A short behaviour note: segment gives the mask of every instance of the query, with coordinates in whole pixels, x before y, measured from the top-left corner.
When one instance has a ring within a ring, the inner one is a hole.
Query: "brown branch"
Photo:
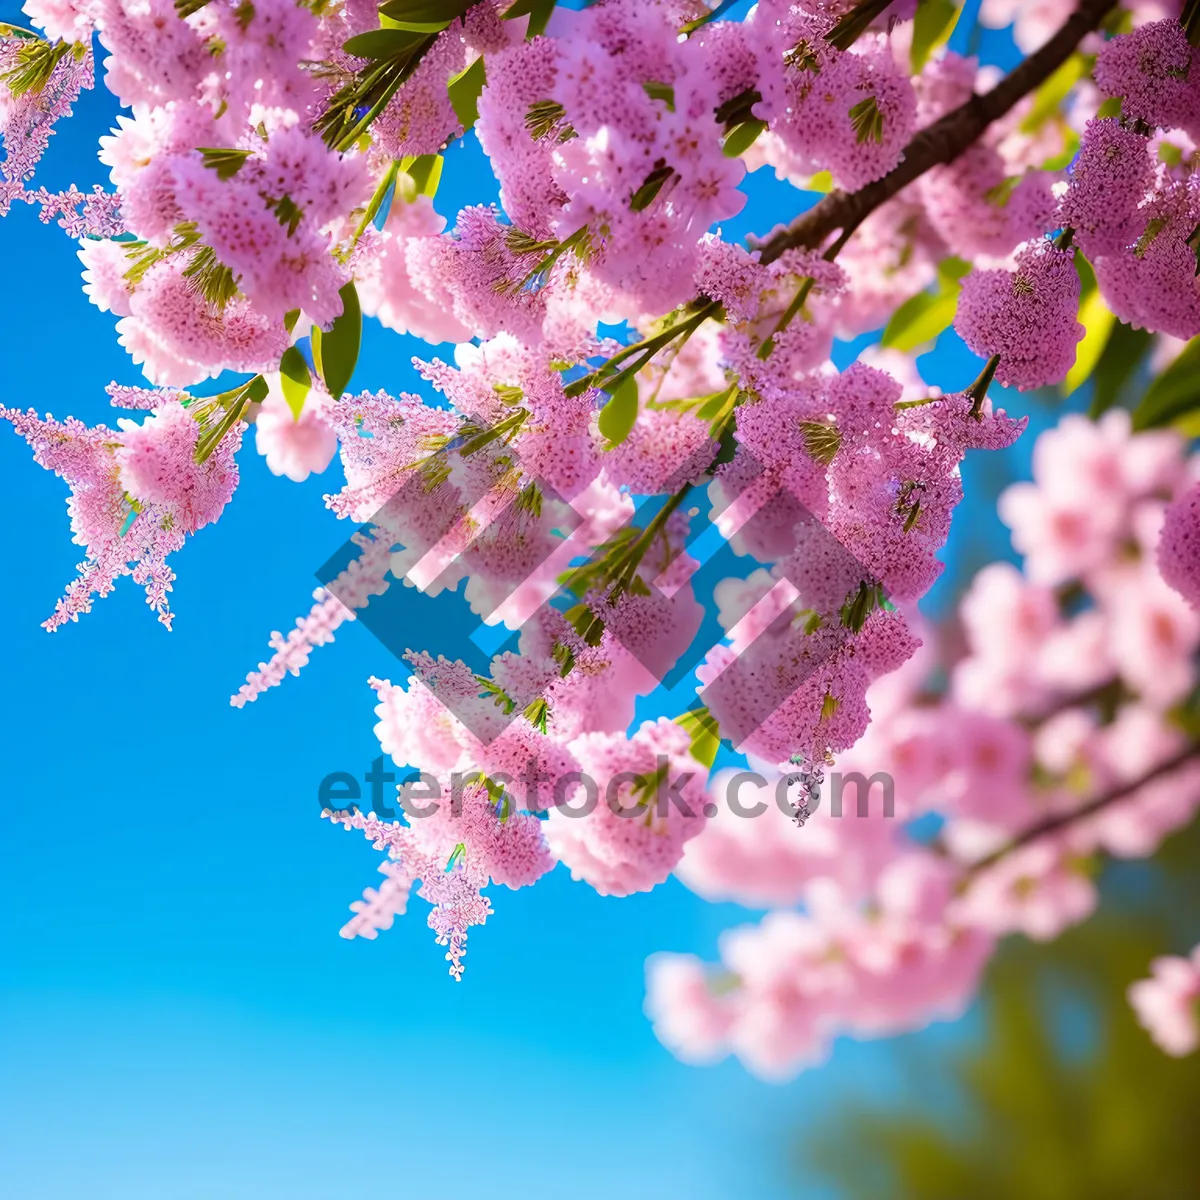
[[[1118,785],[1094,798],[1085,804],[1068,812],[1053,814],[1024,829],[995,851],[967,865],[966,876],[970,877],[991,866],[1014,851],[1032,842],[1056,832],[1097,813],[1137,791],[1154,781],[1175,771],[1200,755],[1200,744],[1191,743],[1172,757],[1160,763],[1138,779]]]
[[[952,162],[983,134],[988,126],[1009,112],[1017,103],[1047,79],[1070,57],[1083,37],[1097,27],[1118,0],[1083,0],[1052,38],[1005,77],[995,88],[983,95],[973,95],[967,102],[917,133],[906,146],[900,164],[882,178],[850,194],[837,188],[784,229],[760,244],[762,262],[771,262],[790,248],[818,249],[835,230],[840,230],[839,244],[843,244],[873,211],[933,167]]]

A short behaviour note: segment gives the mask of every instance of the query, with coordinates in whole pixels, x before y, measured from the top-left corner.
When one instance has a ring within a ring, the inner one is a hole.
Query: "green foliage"
[[[884,117],[878,107],[877,98],[872,94],[856,104],[848,111],[858,144],[868,141],[882,143],[884,132]]]
[[[751,118],[732,127],[726,135],[723,146],[723,153],[729,157],[738,157],[751,147],[760,135],[767,127],[765,122],[755,118]]]
[[[532,38],[544,32],[554,8],[556,0],[516,0],[505,12],[502,19],[510,20],[525,16],[530,18],[526,37]]]
[[[199,148],[204,166],[214,170],[220,180],[225,181],[236,175],[250,155],[250,150],[226,148],[206,148]]]
[[[1166,425],[1190,417],[1200,409],[1200,336],[1188,342],[1181,353],[1169,367],[1153,379],[1133,414],[1134,429],[1144,429]]]
[[[362,314],[354,283],[350,281],[340,291],[344,311],[334,322],[330,330],[324,333],[314,325],[311,338],[314,361],[330,395],[336,399],[344,393],[356,366],[361,342]]]
[[[379,8],[381,17],[386,18],[392,28],[419,33],[437,33],[445,29],[468,10],[475,0],[389,0]]]
[[[675,723],[681,726],[691,737],[691,753],[693,758],[706,768],[711,768],[720,748],[720,733],[717,721],[706,707],[701,706],[684,713],[675,719]]]
[[[482,56],[463,71],[454,76],[448,83],[448,93],[456,115],[464,129],[469,130],[474,126],[479,116],[478,105],[481,94],[486,82],[486,70],[484,60]]]
[[[1075,361],[1062,386],[1062,396],[1069,396],[1089,378],[1099,362],[1116,320],[1098,288],[1093,270],[1082,254],[1077,251],[1074,262],[1081,279],[1081,296],[1079,320],[1085,327],[1085,337],[1077,344]]]
[[[423,195],[433,198],[436,194],[441,180],[444,164],[444,157],[440,154],[406,157],[400,161],[399,170],[405,174],[412,180],[416,195]]]
[[[14,97],[41,92],[49,81],[57,65],[73,49],[67,42],[52,44],[39,38],[24,38],[17,50],[17,65],[0,75],[0,81]]]
[[[1089,413],[1092,418],[1098,417],[1121,400],[1125,388],[1150,345],[1152,338],[1146,330],[1137,330],[1121,322],[1115,322],[1093,374],[1093,395]]]
[[[599,432],[608,440],[605,449],[613,449],[624,441],[632,429],[639,411],[639,394],[636,379],[632,376],[625,376],[612,392],[610,398],[600,411],[598,420]]]
[[[1200,825],[1170,840],[1153,864],[1122,865],[1108,872],[1101,887],[1106,899],[1096,916],[1047,945],[1010,938],[989,968],[983,995],[984,1034],[948,1057],[903,1042],[897,1045],[904,1082],[901,1105],[887,1112],[871,1101],[853,1101],[806,1128],[794,1160],[807,1185],[814,1169],[837,1184],[839,1196],[867,1200],[1178,1200],[1200,1194],[1200,1141],[1195,1136],[1195,1115],[1200,1105],[1200,1055],[1177,1060],[1163,1054],[1136,1021],[1125,995],[1130,982],[1146,976],[1153,956],[1188,950],[1200,933]]]
[[[958,258],[949,258],[940,263],[935,290],[918,293],[900,306],[888,323],[881,340],[883,346],[910,352],[927,343],[933,342],[952,323],[956,310],[962,279],[970,269],[970,264]]]
[[[962,11],[962,6],[951,0],[920,0],[913,22],[912,40],[910,58],[913,72],[920,72],[933,53],[947,42],[953,33]]]
[[[341,151],[350,149],[368,129],[403,84],[409,79],[437,38],[437,33],[421,33],[393,27],[368,32],[349,39],[342,47],[348,54],[368,60],[366,66],[347,77],[339,68],[325,64],[324,73],[345,80],[331,98],[325,111],[315,123],[314,128],[331,148]]]
[[[343,49],[347,54],[366,59],[380,61],[408,53],[425,39],[416,36],[410,31],[406,31],[395,28],[388,28],[369,31],[350,38],[343,45]]]
[[[311,378],[308,366],[303,356],[295,346],[291,346],[284,352],[280,363],[281,385],[284,396],[292,412],[294,419],[299,420],[306,399],[311,387]]]

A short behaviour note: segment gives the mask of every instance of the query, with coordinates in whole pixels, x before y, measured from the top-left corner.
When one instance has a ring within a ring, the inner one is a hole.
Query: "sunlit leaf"
[[[1078,318],[1085,328],[1084,338],[1077,344],[1075,361],[1062,386],[1062,395],[1069,396],[1089,378],[1099,362],[1116,319],[1097,286],[1093,270],[1082,254],[1076,253],[1075,263],[1081,279],[1081,301]]]
[[[950,0],[920,0],[913,22],[910,58],[913,72],[919,72],[935,51],[947,42],[953,33],[963,7]]]
[[[380,14],[392,23],[393,28],[422,33],[436,33],[446,28],[470,8],[475,0],[389,0],[380,9]]]
[[[465,129],[471,129],[478,119],[478,102],[486,81],[486,72],[484,59],[480,57],[466,69],[449,80],[447,87],[449,96],[456,115]]]
[[[531,38],[544,32],[554,8],[556,0],[517,0],[505,12],[502,19],[510,20],[525,16],[530,18],[526,37]]]
[[[694,759],[706,768],[711,768],[720,748],[720,733],[718,723],[706,706],[686,711],[674,720],[691,736],[691,754]]]
[[[281,385],[283,393],[295,420],[299,420],[307,397],[311,389],[311,378],[308,366],[302,354],[295,346],[291,346],[283,354],[280,364]]]
[[[336,399],[344,393],[357,363],[361,341],[362,315],[354,283],[350,281],[340,291],[344,312],[335,320],[331,329],[326,333],[314,327],[312,337],[314,361],[330,395]]]
[[[738,157],[751,147],[760,135],[767,127],[765,122],[757,119],[752,119],[734,127],[725,137],[723,151],[727,157]]]
[[[1136,430],[1166,425],[1200,408],[1200,337],[1192,339],[1169,367],[1153,379],[1133,414],[1133,425]]]
[[[606,449],[612,449],[624,441],[632,429],[638,415],[639,397],[636,379],[631,375],[625,377],[613,392],[609,400],[600,411],[598,424],[600,433],[607,439]]]
[[[1036,132],[1046,120],[1058,113],[1062,103],[1075,84],[1088,73],[1087,61],[1081,53],[1074,53],[1035,91],[1033,106],[1020,125],[1021,132]]]
[[[423,39],[414,33],[393,28],[373,30],[348,39],[343,45],[343,50],[352,56],[372,60],[383,60],[409,53]]]
[[[443,156],[431,154],[401,159],[400,170],[410,177],[413,183],[415,195],[424,195],[431,198],[436,195],[442,175],[444,163]]]
[[[951,325],[955,314],[961,285],[960,281],[970,267],[960,259],[947,259],[939,268],[939,276],[936,290],[922,292],[906,301],[894,314],[887,326],[881,339],[881,345],[909,352],[934,340]]]

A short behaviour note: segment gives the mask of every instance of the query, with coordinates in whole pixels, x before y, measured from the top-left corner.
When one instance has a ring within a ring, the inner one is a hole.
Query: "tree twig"
[[[1002,846],[982,858],[968,864],[965,871],[968,878],[986,869],[1021,847],[1070,826],[1099,812],[1125,798],[1158,779],[1170,774],[1200,756],[1200,743],[1190,743],[1175,755],[1155,766],[1138,779],[1117,785],[1075,809],[1050,815],[1021,831]]]
[[[995,88],[983,95],[972,95],[967,102],[917,133],[905,148],[901,162],[888,174],[851,194],[836,188],[788,226],[760,244],[762,262],[771,262],[791,248],[818,249],[834,231],[840,231],[839,248],[874,210],[933,167],[952,162],[982,135],[988,126],[1009,112],[1017,103],[1047,79],[1070,57],[1083,37],[1098,26],[1117,0],[1083,0],[1050,40],[1006,76]]]

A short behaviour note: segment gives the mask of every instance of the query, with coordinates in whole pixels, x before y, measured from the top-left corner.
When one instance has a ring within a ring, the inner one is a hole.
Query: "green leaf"
[[[1071,55],[1034,93],[1034,102],[1030,111],[1020,124],[1020,131],[1027,133],[1036,132],[1047,119],[1058,114],[1062,103],[1075,84],[1088,73],[1087,59],[1078,52]]]
[[[643,83],[643,89],[649,98],[660,101],[665,104],[670,112],[675,112],[675,93],[673,85],[655,81],[648,81]]]
[[[1076,253],[1075,262],[1081,278],[1081,302],[1078,319],[1085,327],[1085,337],[1077,344],[1076,359],[1062,386],[1063,397],[1069,396],[1087,380],[1098,365],[1116,319],[1098,289],[1091,266],[1081,254]]]
[[[766,122],[753,118],[732,128],[724,139],[723,152],[725,156],[733,158],[739,156],[749,149],[766,128]]]
[[[939,264],[937,290],[918,293],[903,304],[892,316],[881,339],[881,345],[909,352],[937,338],[953,322],[962,279],[970,269],[970,264],[958,257],[949,257]]]
[[[913,73],[920,72],[934,51],[946,43],[953,33],[963,8],[951,0],[921,0],[914,18],[910,57]]]
[[[202,163],[206,168],[213,169],[221,181],[225,181],[237,174],[250,154],[249,150],[219,148],[201,148]]]
[[[307,396],[311,388],[311,379],[308,366],[302,354],[295,346],[291,346],[283,354],[280,364],[281,384],[283,393],[295,420],[299,420]]]
[[[516,0],[503,15],[503,20],[512,20],[524,16],[530,17],[526,38],[532,38],[544,32],[554,8],[556,0]]]
[[[872,94],[850,107],[849,115],[857,143],[861,144],[868,141],[882,143],[884,134],[884,117],[878,106],[877,98]]]
[[[666,165],[651,172],[643,183],[634,193],[630,201],[630,208],[637,213],[644,210],[651,204],[674,174],[674,169]]]
[[[384,60],[410,53],[423,39],[414,33],[397,29],[380,29],[367,32],[348,39],[342,47],[345,52],[356,57],[372,60]]]
[[[361,310],[353,280],[340,289],[344,312],[335,320],[331,329],[324,333],[314,326],[312,338],[314,361],[330,395],[337,400],[344,392],[356,366],[361,342],[362,320]]]
[[[702,706],[685,712],[674,720],[691,736],[691,753],[693,758],[707,768],[711,768],[719,751],[721,739],[718,723],[706,706]]]
[[[284,322],[285,328],[289,334],[294,330],[299,320],[301,313],[301,309],[297,308],[285,313]]]
[[[1088,415],[1095,419],[1119,402],[1124,387],[1151,343],[1151,336],[1146,330],[1136,329],[1118,321],[1112,328],[1106,345],[1093,375],[1093,396]]]
[[[412,179],[416,195],[423,195],[433,198],[436,194],[441,180],[444,163],[443,156],[439,154],[402,158],[399,169]]]
[[[484,60],[481,56],[466,69],[450,79],[447,86],[450,99],[457,117],[465,129],[470,130],[478,119],[478,102],[486,81],[486,72]]]
[[[1188,342],[1181,353],[1170,366],[1153,380],[1133,414],[1133,428],[1139,430],[1166,425],[1200,408],[1200,336]]]
[[[387,18],[393,27],[400,30],[424,33],[437,33],[446,28],[465,13],[475,0],[390,0],[380,8],[381,16]]]
[[[630,375],[625,377],[612,393],[610,398],[599,412],[599,432],[608,440],[605,449],[613,449],[626,439],[636,420],[639,408],[639,395],[635,376]]]

